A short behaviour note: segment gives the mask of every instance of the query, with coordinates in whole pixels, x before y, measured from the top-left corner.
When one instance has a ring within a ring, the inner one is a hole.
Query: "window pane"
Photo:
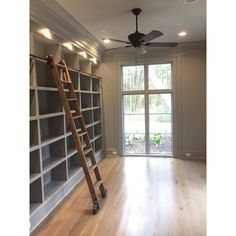
[[[144,66],[142,65],[140,66],[124,66],[122,67],[123,81],[123,91],[143,90],[144,90]]]
[[[145,134],[141,134],[125,133],[124,136],[124,150],[125,154],[131,154],[146,153],[145,144]]]
[[[171,138],[172,134],[171,111],[171,94],[151,94],[153,95],[149,95],[149,130],[150,136],[149,145],[150,153],[156,153],[162,155],[171,155],[172,151]]]
[[[156,134],[150,133],[150,138],[149,145],[150,153],[153,153],[161,155],[172,155],[172,142],[171,137],[172,135],[167,133],[163,134],[164,133],[154,133]]]
[[[124,140],[123,138],[124,151],[126,154],[145,153],[145,121],[144,100],[144,95],[124,95],[123,97],[124,115]]]
[[[149,113],[171,113],[171,94],[152,94],[150,95],[149,96]]]
[[[167,64],[163,64],[149,65],[148,68],[149,82],[148,80],[149,88],[150,89],[171,89],[171,64],[169,63]]]
[[[144,95],[125,95],[123,96],[124,116],[124,132],[127,133],[135,133],[139,134],[141,133],[145,133],[145,122],[144,103]]]

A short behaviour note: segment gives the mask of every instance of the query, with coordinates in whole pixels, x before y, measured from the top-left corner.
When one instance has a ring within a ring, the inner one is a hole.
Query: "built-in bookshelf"
[[[70,74],[82,112],[94,152],[97,160],[101,160],[103,147],[102,143],[101,88],[101,81],[99,66],[102,64],[95,65],[89,60],[84,59],[77,53],[69,50],[59,43],[47,39],[35,32],[31,32],[30,61],[30,117],[29,121],[30,125],[30,153],[29,157],[30,169],[30,209],[31,231],[56,207],[84,176],[79,157],[74,146],[71,133],[69,129],[64,110],[60,102],[56,86],[49,66],[47,65],[46,56],[53,55],[57,63],[63,58],[68,66]]]

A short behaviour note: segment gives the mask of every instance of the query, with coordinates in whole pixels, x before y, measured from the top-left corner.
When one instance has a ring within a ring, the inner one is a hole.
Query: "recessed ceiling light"
[[[184,31],[180,32],[178,35],[181,37],[183,37],[187,35],[188,34]]]
[[[107,44],[111,42],[110,39],[105,39],[107,38],[103,39],[103,41],[106,45]]]

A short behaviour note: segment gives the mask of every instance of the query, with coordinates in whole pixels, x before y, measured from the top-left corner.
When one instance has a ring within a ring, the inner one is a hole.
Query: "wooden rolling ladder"
[[[104,185],[102,180],[91,144],[79,104],[65,61],[63,60],[58,64],[55,63],[53,56],[47,56],[47,62],[51,69],[56,85],[58,89],[60,100],[64,108],[70,129],[72,133],[73,141],[79,155],[85,176],[88,186],[93,203],[93,214],[96,214],[100,208],[100,204],[96,192],[99,188],[101,195],[104,199],[107,195],[107,191]],[[58,71],[58,67],[63,70],[63,77],[62,80]],[[87,155],[91,161],[90,167],[86,161],[86,160]],[[96,179],[94,184],[91,174],[94,172]],[[85,149],[81,144],[81,138],[86,144]],[[69,93],[65,93],[65,88],[69,89]]]

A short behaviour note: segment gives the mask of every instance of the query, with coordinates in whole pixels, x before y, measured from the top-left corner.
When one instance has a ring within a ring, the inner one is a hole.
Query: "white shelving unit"
[[[78,53],[70,51],[59,43],[47,39],[35,32],[31,32],[30,65],[30,156],[30,208],[31,232],[42,221],[75,186],[84,176],[80,161],[74,145],[72,139],[71,133],[68,127],[64,111],[60,103],[58,93],[49,67],[46,61],[46,56],[52,54],[58,63],[63,58],[68,65],[70,74],[82,111],[86,125],[96,157],[98,161],[102,158],[102,153],[103,149],[102,142],[101,87],[100,68],[100,64],[94,66],[91,61],[83,59]]]

